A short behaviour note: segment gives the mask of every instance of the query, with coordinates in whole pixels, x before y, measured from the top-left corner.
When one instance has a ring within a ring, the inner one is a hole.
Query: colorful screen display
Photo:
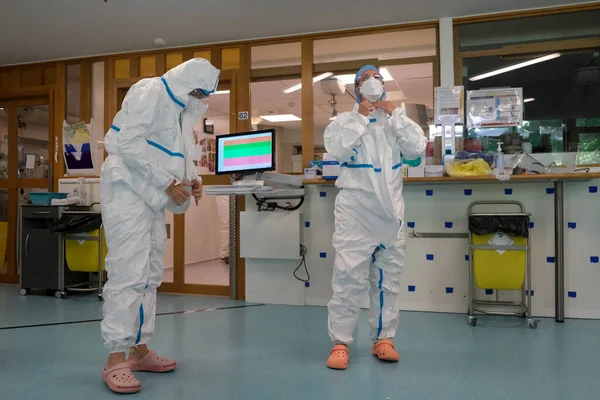
[[[273,168],[273,133],[270,131],[247,135],[231,135],[218,138],[218,158],[217,173],[225,173],[234,171],[259,170],[263,169],[267,170]]]

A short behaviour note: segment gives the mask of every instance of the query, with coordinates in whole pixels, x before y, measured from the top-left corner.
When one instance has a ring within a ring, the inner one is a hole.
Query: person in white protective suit
[[[154,331],[156,307],[156,292],[163,279],[164,267],[163,261],[167,242],[165,216],[165,209],[177,214],[185,213],[190,204],[190,197],[194,197],[197,204],[202,195],[202,185],[193,162],[194,135],[193,125],[209,107],[201,101],[216,90],[220,72],[205,59],[190,60],[166,72],[162,77],[143,79],[131,87],[105,138],[104,145],[108,155],[102,167],[101,178],[101,204],[103,225],[108,249],[106,264],[108,279],[103,292],[104,303],[101,327],[104,343],[110,354],[103,371],[103,379],[114,392],[131,393],[141,390],[141,385],[131,371],[166,372],[176,369],[176,362],[158,356],[147,348],[147,343]],[[126,362],[126,353],[129,349],[129,357]]]
[[[400,282],[400,274],[405,258],[404,250],[405,236],[403,217],[404,207],[402,192],[402,155],[409,159],[415,158],[425,150],[427,141],[421,128],[406,116],[404,109],[398,108],[386,100],[382,77],[375,66],[365,66],[356,74],[355,83],[356,104],[353,111],[340,114],[326,129],[324,139],[326,150],[341,163],[341,173],[335,185],[340,189],[335,202],[335,230],[332,243],[336,251],[332,283],[333,296],[328,305],[328,329],[330,337],[335,344],[327,361],[327,367],[334,369],[344,369],[348,367],[349,355],[348,345],[353,342],[353,335],[360,313],[360,302],[368,289],[370,297],[370,314],[371,336],[374,341],[372,354],[384,361],[399,361],[399,356],[392,341],[395,335],[398,321],[396,303]]]

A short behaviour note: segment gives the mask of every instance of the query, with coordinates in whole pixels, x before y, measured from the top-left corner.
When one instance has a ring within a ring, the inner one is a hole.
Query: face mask
[[[383,86],[382,82],[373,77],[364,82],[360,89],[361,94],[364,98],[371,102],[376,102],[382,97],[383,93]]]

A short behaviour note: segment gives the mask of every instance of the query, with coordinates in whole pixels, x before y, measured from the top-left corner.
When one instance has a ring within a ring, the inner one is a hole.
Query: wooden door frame
[[[35,179],[20,179],[17,175],[17,169],[18,149],[10,144],[16,137],[12,138],[11,133],[18,132],[17,117],[17,108],[29,106],[33,103],[48,106],[48,138],[49,156],[52,160],[52,166],[53,172],[58,168],[54,158],[50,156],[55,145],[55,136],[54,106],[53,99],[54,89],[30,89],[13,93],[7,92],[0,94],[0,106],[6,110],[8,115],[7,128],[9,139],[7,153],[8,167],[8,178],[0,180],[0,187],[8,191],[7,206],[8,214],[7,219],[8,224],[6,250],[7,266],[7,274],[0,274],[0,283],[19,283],[19,273],[17,261],[17,229],[18,223],[19,189],[38,188],[45,188],[49,187],[47,178]]]

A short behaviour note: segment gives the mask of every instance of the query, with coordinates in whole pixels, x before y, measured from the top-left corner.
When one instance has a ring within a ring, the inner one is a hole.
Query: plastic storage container
[[[29,195],[32,205],[50,206],[53,199],[66,199],[68,195],[67,193],[47,192],[30,192]]]
[[[323,156],[322,166],[323,172],[323,179],[328,180],[335,180],[338,178],[340,171],[340,163],[331,155],[326,152]]]

